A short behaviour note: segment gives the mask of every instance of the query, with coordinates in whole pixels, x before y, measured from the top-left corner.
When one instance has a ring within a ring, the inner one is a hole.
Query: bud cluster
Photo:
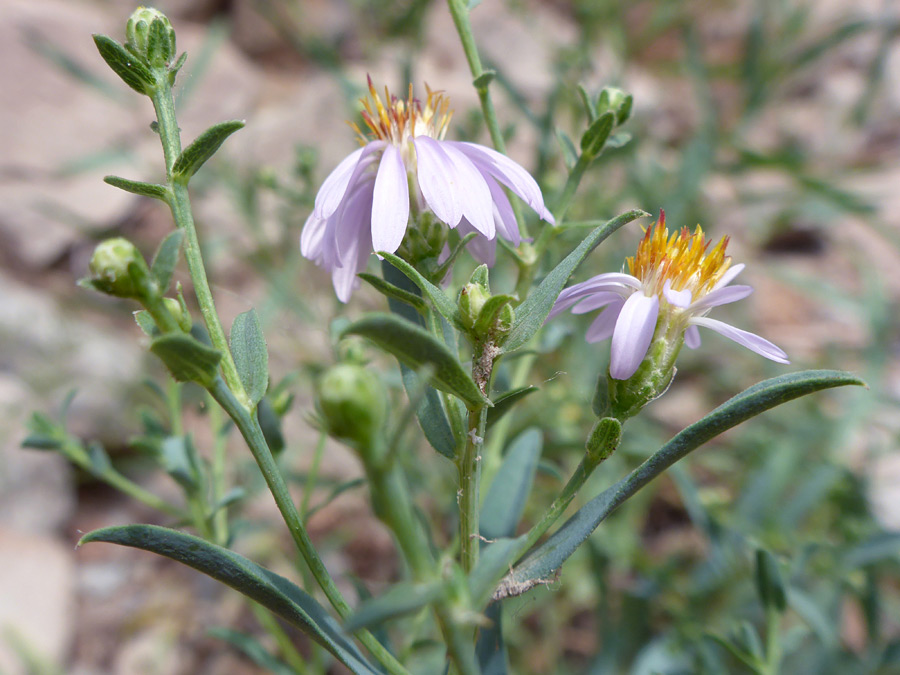
[[[502,343],[511,329],[515,319],[513,303],[517,301],[517,296],[503,294],[492,295],[489,288],[488,269],[486,265],[481,265],[475,271],[460,293],[458,304],[461,322],[470,335],[478,342],[490,342],[498,346]]]

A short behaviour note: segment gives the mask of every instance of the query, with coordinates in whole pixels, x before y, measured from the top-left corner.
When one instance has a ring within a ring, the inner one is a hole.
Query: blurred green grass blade
[[[545,578],[559,568],[609,514],[671,465],[719,434],[771,408],[796,398],[825,389],[850,385],[866,386],[864,382],[851,373],[821,370],[788,374],[760,382],[729,400],[700,420],[680,432],[629,475],[604,491],[585,505],[545,542],[524,559],[507,578],[516,583]]]
[[[275,675],[296,675],[295,671],[273,655],[253,636],[221,626],[216,626],[209,629],[208,634],[231,645],[252,661],[258,666]]]
[[[387,621],[415,612],[429,605],[443,595],[447,587],[446,581],[441,580],[427,583],[403,582],[392,585],[386,592],[379,596],[363,602],[354,614],[349,617],[345,623],[344,629],[349,633],[365,628],[373,628],[381,625]]]
[[[506,392],[494,398],[494,407],[488,410],[486,426],[489,428],[498,421],[513,408],[515,404],[527,396],[539,390],[539,388],[532,385],[528,385],[523,387]]]
[[[532,486],[537,463],[540,457],[543,444],[543,440],[540,430],[531,427],[518,435],[510,444],[509,448],[484,500],[481,511],[480,522],[480,532],[483,537],[490,539],[513,536],[526,504]]]
[[[502,607],[498,601],[490,605],[484,613],[490,624],[480,629],[476,648],[476,652],[482,675],[506,675],[509,671],[509,659],[506,645],[503,636]]]
[[[217,580],[249,597],[301,630],[331,653],[355,674],[376,675],[380,672],[371,666],[335,620],[309,595],[290,581],[233,552],[191,535],[166,528],[150,525],[130,525],[95,530],[83,536],[78,545],[94,542],[107,542],[146,550],[180,562]]]

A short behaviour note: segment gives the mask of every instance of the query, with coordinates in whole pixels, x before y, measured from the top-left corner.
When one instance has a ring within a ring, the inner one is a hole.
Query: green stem
[[[300,675],[305,675],[310,672],[303,657],[297,650],[287,634],[274,616],[264,607],[253,601],[249,601],[251,609],[258,622],[276,642],[280,655],[293,671]]]
[[[157,74],[157,87],[152,98],[157,117],[158,129],[165,157],[168,183],[171,193],[169,204],[175,225],[184,232],[184,253],[200,309],[213,346],[223,353],[221,364],[223,376],[229,387],[244,407],[250,409],[252,404],[238,375],[223,328],[217,313],[207,277],[192,212],[187,186],[173,175],[174,164],[181,152],[180,134],[175,113],[173,96],[165,70]]]
[[[220,545],[225,546],[229,538],[229,532],[228,513],[226,508],[220,506],[226,491],[226,440],[222,430],[222,419],[221,408],[217,405],[210,405],[210,423],[213,433],[213,452],[211,469],[212,489],[212,498],[214,506],[217,510],[213,517],[213,526],[214,542]]]
[[[487,409],[483,405],[469,410],[468,421],[468,432],[463,453],[458,460],[459,484],[459,494],[460,557],[463,570],[467,573],[471,572],[477,563],[480,549],[480,531],[479,526],[481,469]]]
[[[778,675],[780,668],[781,654],[780,631],[780,614],[776,607],[768,607],[766,613],[766,662],[764,672],[768,675]]]
[[[579,157],[575,165],[569,173],[568,177],[563,189],[554,206],[554,216],[558,225],[562,224],[577,189],[587,169],[594,159],[587,159],[583,153]]]
[[[472,74],[484,117],[493,145],[498,152],[506,153],[505,144],[489,89],[489,82],[481,77],[485,74],[473,33],[467,3],[463,0],[448,0],[448,6],[464,52]],[[521,233],[524,239],[529,236],[521,214],[521,209],[516,199],[510,201]]]
[[[318,554],[305,528],[282,475],[263,436],[255,411],[250,411],[239,402],[221,377],[217,377],[209,389],[210,393],[232,419],[247,443],[273,496],[298,550],[306,562],[312,574],[330,602],[341,618],[348,618],[353,611],[343,597]],[[356,635],[373,656],[393,674],[408,674],[406,670],[384,646],[367,630],[360,630]]]
[[[319,437],[317,444],[305,483],[300,508],[301,521],[306,521],[313,490],[317,481],[319,469],[324,453],[325,446],[327,438],[327,432],[321,431]]]

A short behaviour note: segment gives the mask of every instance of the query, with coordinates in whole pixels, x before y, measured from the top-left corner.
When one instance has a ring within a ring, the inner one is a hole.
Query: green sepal
[[[429,605],[441,597],[446,593],[447,584],[444,580],[425,583],[407,582],[397,583],[380,596],[364,601],[352,615],[344,622],[344,629],[351,633],[364,628],[374,628],[389,620],[397,618],[417,611]]]
[[[230,334],[230,347],[238,374],[247,394],[254,406],[263,398],[267,389],[269,376],[267,347],[256,310],[252,309],[237,316],[234,320]]]
[[[582,136],[580,144],[583,156],[591,160],[600,154],[615,125],[615,113],[611,112],[606,112],[599,116],[589,127]]]
[[[456,305],[441,289],[430,282],[405,260],[391,253],[383,251],[377,253],[401,272],[421,290],[429,299],[441,315],[457,328],[462,328],[458,310]]]
[[[427,366],[432,369],[431,384],[438,389],[457,396],[471,406],[481,406],[489,402],[460,364],[457,356],[441,341],[422,328],[394,315],[379,313],[370,315],[352,324],[342,332],[342,335],[359,335],[368,339],[384,350],[392,354],[409,367],[417,370]]]
[[[168,68],[168,80],[170,86],[174,86],[177,74],[181,69],[186,61],[187,57],[187,52],[183,52],[174,63]]]
[[[490,297],[483,305],[474,326],[474,333],[478,336],[490,336],[498,338],[498,343],[502,345],[502,338],[510,329],[514,321],[513,303],[518,302],[518,296],[506,294],[498,294]]]
[[[150,351],[160,358],[177,381],[193,381],[205,387],[210,386],[217,376],[218,368],[222,355],[220,351],[204,344],[188,334],[171,333],[156,338],[151,342]]]
[[[184,149],[176,160],[172,171],[174,180],[186,183],[206,161],[210,159],[229,136],[245,126],[245,121],[233,120],[217,124],[209,128],[197,137],[188,147]]]
[[[357,276],[388,298],[392,298],[400,301],[412,306],[418,312],[423,315],[427,314],[428,310],[428,306],[421,297],[398,287],[386,281],[380,277],[366,273],[360,273]]]
[[[650,215],[639,209],[635,209],[624,213],[596,228],[562,261],[556,266],[516,309],[516,320],[503,346],[503,352],[512,352],[525,344],[540,329],[571,274],[595,247],[621,227],[637,218]]]
[[[160,332],[151,315],[147,310],[138,310],[133,313],[135,321],[138,326],[147,336],[152,338],[158,336]]]
[[[588,117],[589,122],[592,123],[597,119],[598,113],[596,102],[593,98],[587,91],[583,84],[579,84],[577,90]]]
[[[473,272],[468,283],[473,284],[477,284],[483,287],[484,291],[490,292],[489,283],[489,267],[485,264],[480,264]]]
[[[488,429],[513,408],[517,402],[530,394],[539,390],[537,386],[529,385],[524,387],[508,391],[498,396],[493,399],[494,406],[488,410],[486,424]]]
[[[127,85],[140,94],[152,95],[156,87],[155,79],[147,63],[140,57],[126,50],[124,46],[108,36],[96,33],[93,38],[101,56],[107,64]]]
[[[170,194],[169,189],[163,185],[129,180],[118,176],[108,175],[103,178],[105,183],[133,194],[154,198],[162,201],[167,202]]]
[[[175,230],[165,237],[158,247],[151,264],[151,272],[157,283],[161,294],[165,294],[169,286],[178,260],[178,256],[184,233],[180,230]]]
[[[231,551],[185,533],[153,525],[130,525],[119,527],[110,527],[92,531],[80,539],[78,546],[94,542],[107,542],[150,551],[184,564],[236,590],[260,604],[307,634],[357,675],[376,675],[381,672],[370,664],[338,624],[315,599],[287,579]]]
[[[174,32],[169,24],[157,18],[150,23],[147,44],[147,58],[150,64],[157,67],[164,66],[171,60],[174,55],[175,44],[174,43]]]

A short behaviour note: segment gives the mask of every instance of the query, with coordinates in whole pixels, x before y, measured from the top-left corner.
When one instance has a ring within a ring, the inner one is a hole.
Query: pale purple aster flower
[[[365,145],[349,155],[327,177],[316,196],[314,209],[301,234],[301,254],[331,272],[337,297],[345,303],[358,283],[356,275],[363,270],[372,251],[396,252],[403,241],[410,218],[411,202],[418,211],[430,211],[438,220],[459,231],[461,237],[473,232],[479,234],[467,244],[474,257],[493,266],[498,235],[518,247],[521,238],[512,208],[503,186],[524,201],[545,221],[554,224],[537,183],[523,167],[493,149],[473,143],[444,140],[451,114],[447,98],[429,89],[425,105],[413,97],[411,85],[407,101],[392,97],[385,89],[385,105],[369,79],[370,98],[363,99],[363,119],[371,137],[366,136],[356,125],[352,125]]]
[[[692,236],[686,228],[669,234],[665,226],[665,215],[661,213],[659,222],[647,231],[638,248],[636,255],[627,259],[629,273],[602,274],[568,288],[560,294],[548,319],[570,308],[575,315],[603,309],[587,330],[586,341],[593,343],[612,337],[609,374],[614,379],[627,380],[637,371],[655,337],[663,336],[671,340],[683,340],[690,349],[700,346],[699,327],[706,327],[771,360],[785,364],[789,363],[786,353],[771,342],[759,336],[706,316],[712,308],[745,298],[753,292],[751,286],[730,284],[744,268],[743,264],[731,266],[731,258],[724,253],[729,239],[725,237],[710,251],[700,226]]]

